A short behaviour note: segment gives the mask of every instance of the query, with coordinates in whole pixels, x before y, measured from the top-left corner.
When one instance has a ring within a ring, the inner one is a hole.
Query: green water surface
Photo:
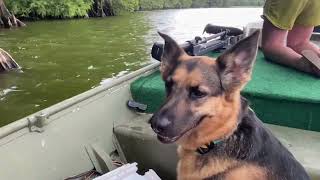
[[[131,15],[100,19],[90,19],[55,21],[44,21],[33,23],[28,22],[28,27],[21,29],[4,30],[0,31],[0,47],[8,51],[23,68],[23,73],[14,72],[6,74],[0,74],[0,111],[1,117],[0,126],[35,112],[60,101],[73,96],[98,85],[103,79],[130,72],[150,63],[148,47],[150,47],[150,43],[146,43],[144,36],[148,33],[149,26],[142,13],[136,13]]]

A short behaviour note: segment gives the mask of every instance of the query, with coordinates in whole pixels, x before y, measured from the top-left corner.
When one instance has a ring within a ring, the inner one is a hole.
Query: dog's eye
[[[208,95],[207,94],[207,93],[200,90],[199,87],[191,87],[190,90],[190,98],[193,99],[197,99],[202,98]]]

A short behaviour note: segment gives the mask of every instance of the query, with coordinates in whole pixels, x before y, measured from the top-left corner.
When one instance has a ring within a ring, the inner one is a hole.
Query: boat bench
[[[163,144],[159,142],[149,123],[147,123],[151,116],[149,115],[139,115],[139,117],[121,125],[116,126],[114,129],[114,134],[120,149],[117,150],[125,157],[128,162],[137,162],[140,170],[143,172],[152,169],[163,179],[169,180],[171,179],[175,179],[176,175],[176,167],[178,159],[176,153],[176,145],[172,144]],[[280,141],[292,152],[299,162],[303,165],[314,180],[320,180],[320,140],[320,132],[316,132],[297,129],[272,125],[266,125]]]
[[[266,123],[315,131],[320,131],[320,80],[316,78],[289,68],[277,65],[265,60],[262,52],[258,52],[257,60],[253,71],[253,75],[252,79],[245,88],[242,93],[250,102],[252,108],[260,119]],[[159,71],[157,71],[147,76],[139,78],[131,84],[131,91],[133,99],[136,101],[147,105],[147,113],[153,113],[158,109],[164,101],[165,97],[165,91],[164,84],[161,78]],[[217,56],[217,53],[212,53],[208,56]]]

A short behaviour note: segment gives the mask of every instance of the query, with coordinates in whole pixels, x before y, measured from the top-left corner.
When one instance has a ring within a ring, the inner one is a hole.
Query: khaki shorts
[[[292,29],[294,25],[311,26],[315,26],[320,25],[320,0],[266,0],[263,13],[264,17],[268,19],[273,25],[281,29],[290,30]]]

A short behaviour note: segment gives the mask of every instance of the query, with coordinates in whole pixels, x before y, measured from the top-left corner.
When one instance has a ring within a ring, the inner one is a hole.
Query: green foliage
[[[94,0],[5,0],[7,6],[15,15],[19,17],[44,18],[63,18],[82,17],[87,15],[93,4]],[[168,9],[171,8],[188,8],[192,7],[196,8],[203,7],[219,7],[242,6],[260,6],[264,4],[264,0],[109,0],[111,3],[111,11],[115,14],[121,14],[124,12],[132,12],[138,10]],[[100,2],[100,0],[95,0],[96,1]],[[101,2],[105,1],[106,0],[101,0]]]
[[[192,0],[165,0],[164,3],[163,9],[164,7],[164,9],[177,8],[190,8],[192,4]]]
[[[20,0],[6,0],[5,2],[8,9],[16,15],[25,17],[26,15],[27,17],[30,12],[29,8],[25,8],[28,7],[30,3],[28,1]]]
[[[166,9],[172,8],[176,8],[180,0],[165,0],[164,3],[163,8]]]
[[[178,5],[177,3],[177,8],[190,8],[192,4],[192,0],[179,0]]]
[[[112,3],[112,5],[113,11],[116,15],[121,14],[124,12],[133,12],[137,10],[139,10],[139,0],[113,0]]]
[[[262,6],[264,4],[264,0],[207,0],[210,7],[222,7],[239,6]],[[200,0],[196,0],[198,1]],[[203,1],[205,0],[201,0]]]
[[[192,0],[192,5],[190,6],[194,8],[205,7],[222,7],[239,6],[261,6],[264,4],[264,0]]]
[[[140,10],[147,10],[160,9],[164,9],[181,8],[190,8],[193,0],[140,0]]]
[[[225,3],[226,0],[209,0],[208,3],[210,7],[223,7]]]
[[[92,0],[7,0],[5,1],[8,7],[12,12],[18,16],[23,17],[35,17],[42,18],[47,17],[62,18],[81,17],[86,16],[88,11],[91,7],[92,3]]]
[[[205,7],[209,7],[209,3],[208,0],[193,0],[192,3],[191,7],[196,8]]]
[[[166,0],[140,0],[140,10],[146,10],[159,9],[163,9],[164,7],[164,1]]]

